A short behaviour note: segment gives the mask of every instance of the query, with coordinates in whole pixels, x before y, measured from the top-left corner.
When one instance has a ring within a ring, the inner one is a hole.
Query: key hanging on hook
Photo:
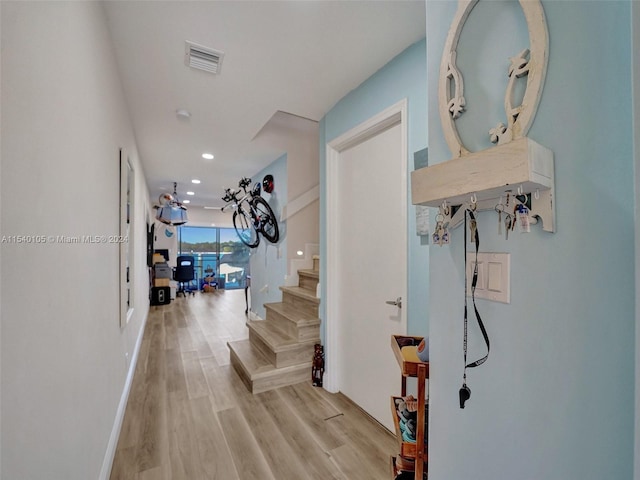
[[[505,240],[508,240],[509,234],[509,232],[512,226],[512,221],[510,213],[507,211],[505,211]]]
[[[502,203],[502,197],[500,197],[500,201],[499,202],[494,208],[494,209],[498,214],[498,235],[502,235],[502,212],[503,212],[505,208],[503,204]]]
[[[444,244],[449,244],[450,242],[448,227],[448,221],[445,225],[445,216],[439,212],[436,216],[436,224],[434,232],[432,236],[433,243],[441,246]]]
[[[450,209],[448,205],[446,198],[441,205],[440,208],[440,212],[443,216],[447,217],[450,213]]]
[[[518,222],[520,226],[520,233],[530,233],[530,223],[529,210],[525,204],[520,204],[517,208],[517,212]]]
[[[435,221],[436,219],[436,224],[434,230],[434,234],[433,232],[432,239],[434,244],[442,245],[441,236],[441,228],[444,217],[440,210],[436,216]]]
[[[477,221],[473,218],[472,218],[469,223],[470,231],[470,243],[474,244],[475,243],[477,228]]]

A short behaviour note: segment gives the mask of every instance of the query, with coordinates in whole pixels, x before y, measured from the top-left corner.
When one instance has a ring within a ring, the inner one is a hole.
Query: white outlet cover
[[[475,297],[508,304],[510,303],[510,253],[497,253],[479,252],[477,260],[478,266],[478,279],[475,292]],[[467,295],[471,297],[471,286],[476,258],[475,257],[475,252],[467,252]]]

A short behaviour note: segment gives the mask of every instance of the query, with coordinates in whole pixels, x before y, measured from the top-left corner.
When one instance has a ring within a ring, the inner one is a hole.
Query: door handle
[[[398,298],[394,301],[395,300],[389,300],[385,302],[386,304],[391,305],[397,306],[398,308],[402,308],[402,298],[400,297],[396,297]]]

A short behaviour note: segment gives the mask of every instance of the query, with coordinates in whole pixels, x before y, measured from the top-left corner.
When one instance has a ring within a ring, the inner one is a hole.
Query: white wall
[[[154,234],[154,249],[157,250],[165,249],[169,251],[168,265],[172,267],[176,267],[178,250],[178,227],[170,225],[167,225],[159,221],[155,221]]]
[[[49,239],[44,243],[2,243],[1,298],[1,358],[2,478],[26,480],[83,480],[107,477],[126,398],[123,394],[131,360],[148,311],[148,279],[145,241],[148,195],[102,9],[99,2],[1,2],[2,82],[1,230],[4,235],[82,236],[118,234],[119,148],[132,160],[136,178],[133,223],[135,297],[133,318],[122,330],[119,325],[118,244],[65,244]]]
[[[307,244],[318,244],[319,232],[319,204],[317,200],[291,215],[288,209],[292,202],[317,187],[319,180],[318,151],[318,123],[314,121],[284,112],[277,111],[261,130],[252,144],[284,153],[264,169],[252,175],[253,182],[261,182],[266,174],[274,175],[274,191],[270,194],[263,191],[262,195],[272,208],[280,221],[284,211],[288,212],[285,220],[279,223],[280,238],[276,245],[271,244],[263,239],[258,248],[252,250],[250,259],[252,311],[263,319],[265,315],[264,303],[280,301],[281,297],[279,286],[297,284],[297,268],[308,268],[300,265],[297,250],[305,251]],[[309,260],[314,252],[306,252]]]
[[[263,196],[270,202],[276,202],[280,210],[287,212],[286,225],[287,249],[281,253],[286,257],[288,273],[287,284],[296,283],[298,263],[291,260],[300,260],[296,253],[299,249],[304,251],[307,244],[319,244],[319,201],[313,201],[296,213],[291,214],[294,210],[289,208],[291,203],[317,189],[319,182],[319,154],[318,150],[319,126],[317,122],[278,110],[263,127],[251,144],[255,147],[261,147],[269,150],[282,152],[287,158],[286,176],[275,179],[275,187],[280,190],[276,199],[271,199],[269,194],[263,192]],[[262,181],[264,173],[260,172],[252,176],[254,182]],[[282,195],[283,187],[286,187],[287,196]],[[309,261],[313,252],[307,252]],[[262,172],[268,172],[268,168]]]
[[[310,122],[311,126],[300,132],[291,132],[292,139],[288,142],[287,155],[287,187],[288,197],[284,204],[288,204],[318,185],[319,177],[318,126],[316,122]],[[317,244],[319,240],[319,202],[316,200],[292,216],[287,218],[287,249],[286,256],[290,271],[291,260],[298,259],[297,250],[304,251],[306,244]],[[293,274],[297,276],[297,272],[288,271],[289,275]]]
[[[192,226],[209,227],[213,226],[221,228],[233,228],[232,216],[233,210],[230,208],[222,212],[218,210],[211,210],[198,207],[190,207],[188,210],[188,221],[187,226]]]

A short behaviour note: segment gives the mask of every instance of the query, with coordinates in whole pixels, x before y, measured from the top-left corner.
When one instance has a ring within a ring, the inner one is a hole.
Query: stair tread
[[[253,347],[249,340],[241,340],[228,343],[229,348],[233,350],[249,377],[253,381],[294,372],[301,370],[306,370],[312,365],[312,361],[305,362],[295,365],[277,368],[266,359],[263,354]]]
[[[293,286],[288,287],[284,286],[280,286],[280,291],[285,292],[297,297],[302,298],[309,301],[313,303],[320,304],[320,298],[316,297],[314,292],[310,290],[299,287]]]
[[[268,310],[270,309],[275,311],[299,326],[311,326],[320,324],[320,319],[314,315],[301,310],[293,305],[282,302],[278,302],[274,303],[267,303],[263,306]]]
[[[316,278],[314,279],[319,279],[319,271],[311,269],[299,269],[298,271],[298,275],[301,275]]]
[[[240,358],[243,366],[249,375],[266,373],[276,368],[274,367],[259,350],[253,348],[248,340],[240,340],[227,343],[228,347]]]
[[[318,342],[320,338],[314,338],[309,340],[301,341],[287,334],[278,328],[273,322],[266,320],[249,320],[247,323],[248,327],[255,333],[276,353],[288,350],[292,350],[302,346],[306,346],[310,344],[314,344]]]

